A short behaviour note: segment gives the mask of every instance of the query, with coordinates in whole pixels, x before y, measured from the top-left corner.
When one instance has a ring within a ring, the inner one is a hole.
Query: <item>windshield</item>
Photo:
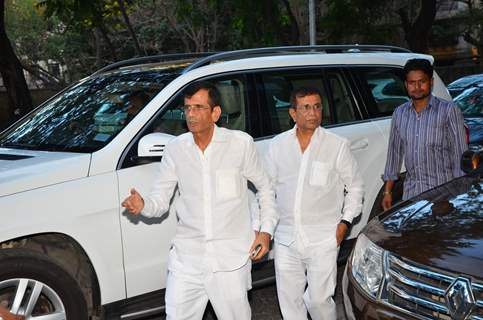
[[[0,135],[0,146],[5,147],[36,150],[76,152],[93,152],[103,147],[117,135],[152,98],[173,78],[174,74],[168,70],[142,70],[138,69],[109,74],[100,75],[82,82],[68,89],[55,98],[34,111],[26,118],[7,131]]]
[[[460,94],[454,98],[454,101],[458,106],[461,110],[464,116],[483,116],[483,87],[472,87],[465,90]]]

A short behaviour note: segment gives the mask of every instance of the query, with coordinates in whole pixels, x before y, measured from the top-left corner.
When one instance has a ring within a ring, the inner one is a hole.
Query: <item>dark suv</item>
[[[462,165],[469,173],[402,203],[373,219],[362,232],[348,261],[344,275],[343,284],[345,309],[349,319],[462,319],[483,320],[483,183],[481,179],[483,172],[483,153],[468,151],[463,156]]]

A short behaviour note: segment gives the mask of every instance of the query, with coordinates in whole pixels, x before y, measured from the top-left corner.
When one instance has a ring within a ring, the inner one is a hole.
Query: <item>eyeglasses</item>
[[[210,106],[204,105],[194,104],[196,105],[184,105],[179,107],[184,113],[188,113],[190,111],[200,112],[200,111],[211,108]]]
[[[299,109],[301,112],[306,113],[310,111],[311,110],[315,112],[319,112],[321,111],[323,107],[322,104],[318,103],[313,105],[308,105],[310,104],[296,106],[296,109]]]

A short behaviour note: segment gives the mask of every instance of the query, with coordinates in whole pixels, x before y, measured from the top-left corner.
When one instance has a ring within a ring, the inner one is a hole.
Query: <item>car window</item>
[[[222,113],[217,124],[222,127],[244,131],[247,131],[246,115],[247,105],[247,90],[245,82],[242,77],[233,78],[211,79],[214,83],[220,93],[221,101]]]
[[[323,116],[322,125],[331,124],[332,120],[328,103],[328,97],[324,86],[322,74],[321,70],[297,70],[299,71],[270,72],[266,72],[259,74],[262,85],[263,91],[261,104],[268,118],[266,131],[270,130],[269,134],[277,134],[292,128],[294,124],[288,112],[290,105],[290,95],[293,90],[302,87],[312,87],[317,89],[321,92],[323,107]]]
[[[30,114],[0,137],[0,145],[8,147],[52,151],[93,152],[103,147],[117,135],[151,99],[155,95],[172,79],[173,74],[169,72],[138,70],[98,75],[68,89]]]
[[[217,125],[222,127],[244,131],[247,131],[246,120],[246,87],[245,82],[242,77],[218,78],[208,80],[213,83],[220,92],[220,102],[222,110],[221,116],[217,123]],[[181,91],[154,120],[150,125],[148,132],[161,132],[177,136],[188,131],[185,120],[184,112],[179,108],[183,105],[183,91]]]
[[[329,84],[330,92],[332,96],[332,101],[333,109],[335,113],[335,119],[336,123],[352,122],[358,120],[355,112],[356,108],[350,91],[340,71],[336,70],[327,70],[327,77]]]
[[[362,88],[366,93],[368,97],[368,107],[370,115],[374,117],[386,116],[391,115],[396,107],[408,101],[409,101],[404,83],[404,77],[402,69],[389,67],[366,67],[362,68],[357,68],[359,78]]]
[[[249,130],[246,119],[248,102],[247,85],[244,77],[239,75],[229,76],[207,79],[216,86],[220,93],[220,101],[222,112],[217,125],[223,127],[248,132]],[[176,136],[188,132],[184,113],[180,108],[183,104],[184,91],[180,90],[178,94],[170,100],[142,131],[137,141],[131,147],[122,165],[123,168],[134,166],[150,162],[145,159],[137,159],[137,150],[140,137],[153,132],[160,132]]]

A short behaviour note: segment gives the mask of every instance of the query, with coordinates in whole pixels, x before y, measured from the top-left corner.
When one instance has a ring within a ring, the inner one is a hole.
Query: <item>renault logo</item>
[[[449,287],[445,293],[445,297],[446,303],[452,319],[459,320],[464,320],[472,311],[475,305],[475,301],[471,287],[471,284],[469,280],[465,278],[457,278]]]

